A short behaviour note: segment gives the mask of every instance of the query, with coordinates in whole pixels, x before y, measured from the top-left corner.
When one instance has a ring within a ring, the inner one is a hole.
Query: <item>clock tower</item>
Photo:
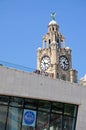
[[[51,16],[52,20],[50,21],[48,25],[48,29],[47,33],[43,36],[42,43],[42,48],[38,48],[37,53],[37,70],[41,71],[40,72],[40,73],[44,73],[48,75],[53,78],[56,78],[61,79],[67,81],[73,82],[77,82],[77,71],[73,69],[72,68],[72,63],[71,50],[70,48],[65,46],[64,43],[64,37],[59,31],[59,26],[55,20],[55,13],[52,13]]]

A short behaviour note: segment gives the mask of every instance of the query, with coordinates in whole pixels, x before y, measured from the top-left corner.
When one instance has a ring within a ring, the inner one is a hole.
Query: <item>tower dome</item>
[[[57,25],[57,22],[54,20],[53,20],[49,22],[49,25]]]

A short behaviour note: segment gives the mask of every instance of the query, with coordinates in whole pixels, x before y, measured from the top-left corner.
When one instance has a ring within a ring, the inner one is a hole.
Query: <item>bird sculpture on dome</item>
[[[55,20],[56,13],[54,12],[52,12],[51,15],[51,19],[54,20]]]

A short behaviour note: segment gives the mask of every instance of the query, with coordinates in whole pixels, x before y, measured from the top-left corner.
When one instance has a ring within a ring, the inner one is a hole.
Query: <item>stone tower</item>
[[[48,29],[47,33],[43,36],[42,43],[42,48],[38,48],[37,53],[37,71],[38,69],[41,73],[45,73],[47,74],[51,77],[53,78],[57,78],[68,81],[73,82],[77,82],[77,71],[72,69],[72,63],[71,50],[70,48],[65,46],[64,43],[64,37],[59,31],[59,26],[55,20],[55,13],[52,13],[51,15],[52,19],[49,23],[48,25]]]

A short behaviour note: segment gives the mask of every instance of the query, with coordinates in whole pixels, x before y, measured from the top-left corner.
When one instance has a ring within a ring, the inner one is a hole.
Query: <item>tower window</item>
[[[57,43],[59,43],[59,39],[57,39]]]
[[[51,41],[49,38],[49,48],[51,47],[51,43],[50,45]]]
[[[54,32],[54,27],[52,28],[53,30]]]
[[[51,41],[49,38],[49,43],[50,45]]]

